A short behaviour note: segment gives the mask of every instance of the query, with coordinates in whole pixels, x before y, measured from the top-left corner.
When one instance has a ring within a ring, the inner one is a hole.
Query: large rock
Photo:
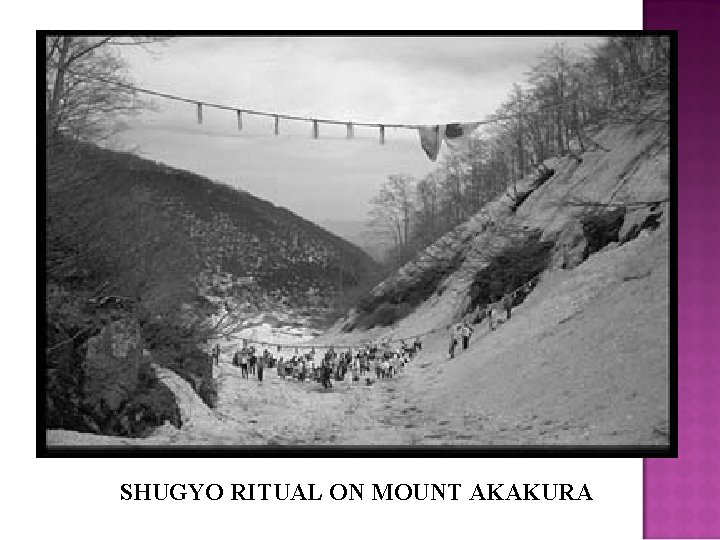
[[[100,406],[103,401],[110,410],[115,411],[120,408],[122,402],[130,397],[137,388],[139,370],[143,357],[142,337],[138,323],[130,318],[109,323],[98,335],[88,340],[87,351],[83,367],[85,377],[84,388],[85,397],[91,405]]]
[[[653,206],[643,206],[629,210],[626,215],[622,226],[619,232],[619,241],[624,242],[632,240],[645,228],[657,228],[663,219],[668,208],[667,203]]]
[[[587,246],[587,239],[584,234],[582,223],[576,219],[571,219],[561,231],[555,242],[555,248],[553,251],[550,264],[551,269],[571,269],[576,267],[583,261],[583,257]]]

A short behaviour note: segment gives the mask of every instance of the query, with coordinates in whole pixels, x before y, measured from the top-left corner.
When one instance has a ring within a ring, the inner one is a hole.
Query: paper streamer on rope
[[[319,138],[319,129],[318,122],[317,120],[313,120],[313,125],[312,132],[314,140]]]
[[[279,134],[279,117],[280,116],[276,115],[274,117],[274,132],[275,136],[278,136]]]
[[[443,138],[451,149],[458,143],[462,143],[477,126],[518,119],[516,114],[494,116],[485,121],[466,123],[456,123],[432,126],[425,126],[414,124],[382,124],[358,122],[350,122],[346,120],[324,119],[314,119],[307,117],[248,109],[239,109],[231,106],[203,101],[199,101],[181,96],[138,87],[100,77],[90,76],[67,69],[68,72],[83,80],[93,80],[145,94],[182,102],[196,104],[197,110],[198,123],[202,124],[202,106],[229,111],[236,111],[238,118],[238,129],[242,131],[242,124],[241,111],[251,114],[268,117],[275,117],[276,135],[278,131],[278,119],[281,117],[288,120],[313,121],[313,138],[319,138],[319,123],[334,124],[346,124],[348,128],[348,138],[352,138],[352,127],[357,125],[370,127],[375,126],[380,126],[380,145],[385,143],[384,132],[386,127],[416,130],[420,131],[421,146],[431,160],[435,161]],[[667,74],[667,68],[663,67],[639,78],[622,84],[612,89],[613,93],[620,88],[635,85],[654,77]],[[580,97],[572,100],[566,100],[561,103],[538,109],[544,111],[566,108],[570,104],[586,99]],[[445,133],[439,134],[432,129],[450,127],[450,135],[445,138]]]
[[[351,139],[354,138],[354,128],[352,123],[347,123],[347,139]]]

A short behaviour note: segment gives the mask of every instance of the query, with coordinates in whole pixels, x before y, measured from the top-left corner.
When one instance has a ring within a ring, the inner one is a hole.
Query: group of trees
[[[59,134],[76,139],[97,141],[106,139],[122,127],[126,119],[149,105],[140,99],[131,86],[126,74],[126,64],[120,51],[127,47],[142,47],[149,51],[151,46],[160,43],[168,39],[149,36],[137,37],[55,35],[46,37],[45,44],[46,96],[46,128],[48,141],[52,142]]]
[[[46,60],[46,279],[48,286],[58,285],[73,292],[75,297],[113,296],[125,300],[124,306],[140,318],[157,320],[159,316],[176,313],[180,305],[193,299],[196,294],[194,281],[200,262],[193,246],[163,213],[150,193],[138,186],[130,188],[122,169],[114,168],[109,158],[89,142],[99,142],[118,129],[118,123],[141,107],[134,92],[126,88],[125,64],[117,49],[126,46],[144,47],[163,40],[157,38],[69,36],[46,36],[45,46]],[[64,333],[71,333],[76,323],[59,316],[53,323],[56,329],[69,326]],[[96,322],[86,321],[92,327]]]
[[[83,370],[88,340],[114,320],[129,318],[137,322],[142,330],[143,346],[153,350],[156,362],[166,363],[194,384],[203,399],[211,403],[215,396],[207,371],[208,365],[199,347],[212,332],[201,313],[187,308],[197,301],[196,279],[202,262],[195,246],[164,210],[152,192],[133,182],[132,172],[121,166],[127,160],[123,155],[106,152],[92,144],[105,141],[120,129],[124,120],[145,106],[129,86],[120,49],[131,46],[145,47],[163,40],[154,38],[72,36],[62,35],[46,37],[45,260],[46,294],[46,417],[49,426],[107,433],[138,434],[145,426],[177,415],[172,397],[154,379],[149,371],[141,378],[136,392],[120,410],[112,412],[92,406],[84,393]]]
[[[598,146],[589,133],[591,127],[607,122],[621,122],[647,120],[667,121],[670,42],[667,36],[652,35],[648,36],[613,36],[581,53],[572,51],[562,42],[545,51],[529,72],[524,85],[516,84],[507,99],[490,118],[492,122],[473,136],[465,150],[445,154],[437,168],[422,179],[400,174],[390,176],[379,192],[370,202],[370,227],[389,240],[393,247],[389,263],[398,265],[474,214],[488,202],[505,191],[512,194],[515,183],[550,157],[578,153]]]

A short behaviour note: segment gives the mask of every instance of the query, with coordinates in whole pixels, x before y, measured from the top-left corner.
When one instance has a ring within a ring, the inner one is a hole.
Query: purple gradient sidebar
[[[718,129],[720,122],[720,42],[720,3],[716,0],[644,0],[644,28],[648,30],[678,30],[678,352],[678,459],[646,459],[644,465],[644,538],[720,538],[720,353],[720,206],[720,143]]]

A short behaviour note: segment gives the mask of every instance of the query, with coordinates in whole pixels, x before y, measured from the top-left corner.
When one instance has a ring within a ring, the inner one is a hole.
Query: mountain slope
[[[92,169],[107,188],[107,192],[140,191],[145,193],[160,212],[191,240],[202,263],[200,285],[219,296],[255,289],[254,302],[273,301],[293,306],[304,306],[317,301],[318,295],[327,301],[340,287],[351,287],[362,281],[375,264],[360,248],[288,210],[244,192],[189,172],[176,169],[126,153],[120,153],[91,146],[82,146],[80,163]]]
[[[619,223],[625,227],[617,233],[630,238],[650,213],[665,214],[668,208],[669,184],[667,126],[648,123],[643,125],[608,125],[592,135],[598,147],[579,156],[566,156],[545,161],[552,175],[537,173],[517,183],[517,197],[505,194],[488,204],[472,218],[441,238],[379,285],[338,325],[337,330],[376,327],[376,333],[394,333],[399,335],[426,331],[456,322],[474,307],[472,289],[482,271],[490,266],[494,259],[513,246],[521,245],[533,239],[554,245],[547,266],[571,268],[583,261],[587,221],[611,214],[614,208],[620,208]],[[383,305],[401,306],[410,316],[395,318],[392,332],[382,330],[367,313]],[[638,202],[659,201],[655,207],[632,204]],[[502,296],[510,287],[495,296]]]
[[[338,295],[371,279],[374,262],[360,249],[287,210],[199,176],[125,154],[60,139],[51,143],[46,152],[45,304],[45,369],[47,377],[46,418],[47,425],[103,434],[138,436],[166,420],[178,424],[180,415],[171,393],[150,368],[151,361],[180,375],[207,404],[213,406],[217,397],[207,341],[236,331],[242,324],[252,324],[255,316],[276,310],[307,325],[310,318],[321,319]]]
[[[362,344],[371,339],[409,336],[425,332],[422,352],[391,395],[405,407],[401,412],[389,407],[387,431],[373,434],[374,441],[388,437],[392,442],[470,444],[667,444],[669,415],[670,203],[669,153],[666,127],[650,123],[634,125],[608,125],[592,135],[602,148],[546,161],[554,174],[533,176],[518,184],[518,198],[503,194],[466,223],[439,240],[381,284],[322,340]],[[509,320],[502,311],[496,331],[491,330],[482,310],[521,283],[509,281],[503,273],[489,272],[511,249],[545,241],[551,247],[528,292],[517,298]],[[469,348],[448,359],[449,325],[462,320],[473,322],[474,334]],[[403,303],[410,313],[395,312],[395,320],[379,320],[374,310]],[[489,278],[498,288],[483,287],[482,280]],[[353,433],[344,443],[359,441]],[[401,441],[393,434],[402,427]],[[423,291],[414,300],[409,293]]]

